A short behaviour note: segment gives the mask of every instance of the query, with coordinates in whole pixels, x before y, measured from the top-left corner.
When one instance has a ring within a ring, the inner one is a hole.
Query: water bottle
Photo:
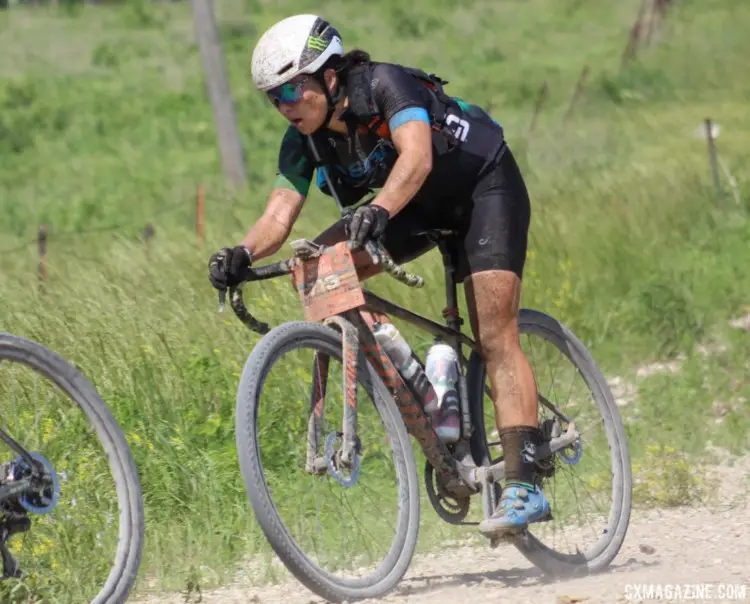
[[[445,403],[458,404],[458,395],[456,387],[459,376],[459,369],[457,353],[452,347],[445,343],[437,342],[429,350],[426,359],[426,374],[436,392],[438,408],[442,408]]]
[[[415,394],[428,414],[433,417],[437,409],[437,396],[434,388],[418,359],[414,356],[411,348],[395,326],[389,323],[381,324],[374,324],[374,334],[377,341],[383,348],[394,365]]]

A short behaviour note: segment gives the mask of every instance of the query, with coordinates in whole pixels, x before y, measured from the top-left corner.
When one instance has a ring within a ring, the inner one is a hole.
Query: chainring
[[[440,517],[447,522],[453,524],[462,524],[464,520],[467,516],[470,508],[470,496],[460,498],[447,494],[439,481],[438,477],[430,463],[426,461],[424,474],[426,490],[429,500],[435,510]]]

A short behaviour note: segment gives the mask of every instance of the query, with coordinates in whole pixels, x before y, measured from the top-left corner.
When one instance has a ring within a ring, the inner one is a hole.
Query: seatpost
[[[459,332],[463,322],[458,313],[457,292],[457,285],[455,279],[455,266],[452,242],[441,239],[438,244],[443,260],[445,280],[446,296],[446,307],[442,313],[448,327]]]

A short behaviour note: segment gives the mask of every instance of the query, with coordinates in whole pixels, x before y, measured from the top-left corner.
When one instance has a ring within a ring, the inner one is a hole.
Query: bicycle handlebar
[[[408,272],[401,266],[395,263],[382,245],[382,244],[369,241],[364,245],[375,265],[382,261],[383,271],[409,287],[420,288],[424,286],[424,279],[416,274]]]
[[[247,282],[265,280],[288,274],[292,271],[294,257],[261,267],[248,267],[246,278],[237,286],[229,288],[230,298],[230,304],[237,317],[252,331],[258,332],[262,335],[270,330],[268,324],[259,321],[251,315],[243,301],[241,286]],[[423,278],[407,271],[401,266],[395,263],[382,245],[371,240],[365,243],[365,248],[374,264],[381,264],[385,273],[410,287],[421,288],[425,283]],[[219,290],[219,312],[224,312],[226,297],[226,290]],[[330,247],[323,246],[319,251],[324,254]]]

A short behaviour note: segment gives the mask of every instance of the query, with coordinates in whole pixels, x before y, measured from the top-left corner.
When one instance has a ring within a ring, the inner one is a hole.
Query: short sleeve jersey
[[[406,72],[393,64],[378,64],[373,70],[372,88],[374,101],[377,108],[388,124],[391,132],[404,123],[415,119],[429,122],[427,110],[429,100],[422,85]],[[307,196],[314,172],[314,165],[304,137],[294,126],[289,126],[283,138],[279,154],[276,186],[292,188],[303,195]],[[336,150],[340,163],[336,168],[347,172],[349,176],[364,176],[370,167],[367,160],[373,158],[373,154],[385,156],[390,155],[390,159],[395,160],[395,153],[388,154],[390,143],[384,139],[374,140],[362,140],[369,137],[359,137],[360,152],[350,152],[350,146],[346,137],[338,133],[329,132],[329,139]],[[364,150],[365,160],[360,156]]]
[[[374,133],[356,135],[356,141],[350,141],[347,136],[331,131],[326,132],[328,143],[334,149],[337,162],[331,168],[340,172],[350,181],[359,179],[368,183],[364,189],[382,187],[398,155],[390,139],[390,134],[407,121],[418,120],[430,123],[428,110],[431,100],[427,89],[413,76],[398,65],[387,63],[378,63],[373,67],[371,83],[373,102],[388,126],[388,136],[383,137]],[[281,142],[275,186],[293,189],[307,197],[315,170],[315,166],[305,136],[295,127],[290,125]],[[493,129],[493,125],[503,133],[498,124],[477,107],[456,99],[462,110],[482,119]],[[319,170],[317,181],[318,186],[322,188],[325,180]],[[460,165],[460,162],[451,166],[452,180],[459,176],[453,168]],[[445,187],[433,182],[437,186],[428,186],[434,193]],[[445,180],[445,173],[441,179],[433,167],[433,180]]]

